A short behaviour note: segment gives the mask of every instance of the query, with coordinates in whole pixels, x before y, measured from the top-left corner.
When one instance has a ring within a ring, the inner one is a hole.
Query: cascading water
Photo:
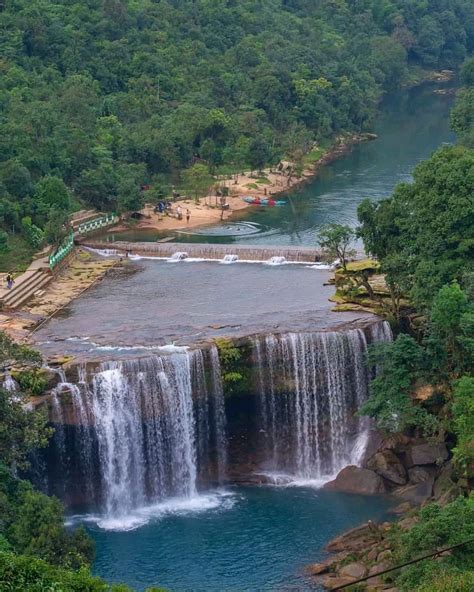
[[[272,256],[269,260],[264,263],[268,264],[266,265],[277,266],[283,265],[288,262],[284,256]]]
[[[179,251],[179,252],[172,253],[174,254],[168,259],[170,262],[174,262],[183,260],[187,258],[188,258],[188,253]]]
[[[369,424],[367,419],[355,417],[354,413],[366,398],[369,379],[368,371],[363,362],[367,347],[367,337],[361,328],[342,333],[332,332],[324,333],[288,334],[278,337],[271,335],[255,340],[255,356],[259,367],[260,409],[261,433],[267,456],[266,468],[271,473],[285,475],[291,480],[327,480],[345,466],[359,463],[367,445]],[[371,342],[391,340],[391,331],[387,323],[377,323],[369,329]]]
[[[234,263],[238,261],[239,258],[238,255],[232,254],[226,254],[221,261],[221,263],[228,264]]]
[[[88,383],[82,369],[77,384],[66,383],[65,376],[52,393],[52,415],[56,425],[55,446],[57,459],[65,474],[72,469],[68,465],[65,452],[67,445],[63,424],[66,420],[62,405],[70,404],[74,421],[75,478],[82,482],[81,493],[89,502],[95,501],[107,519],[117,520],[128,515],[135,510],[171,498],[192,499],[197,496],[199,474],[206,472],[209,481],[222,481],[225,476],[226,453],[225,418],[224,401],[217,348],[213,347],[208,353],[211,377],[206,376],[203,352],[199,350],[127,361],[103,363]]]
[[[190,502],[201,499],[200,493],[235,476],[242,478],[251,467],[260,466],[266,473],[283,477],[287,481],[325,481],[349,464],[359,464],[366,449],[370,425],[367,419],[354,415],[366,397],[370,376],[363,360],[369,343],[391,340],[391,331],[387,323],[375,323],[367,327],[343,332],[294,333],[253,338],[257,385],[244,398],[251,407],[239,408],[239,398],[231,398],[237,416],[226,413],[219,352],[216,346],[203,350],[185,350],[166,355],[103,363],[89,375],[79,366],[77,384],[68,383],[63,373],[51,397],[51,418],[56,427],[53,456],[48,465],[54,472],[50,493],[55,493],[72,503],[100,509],[102,525],[114,528],[137,523],[127,519],[144,509],[178,500]]]

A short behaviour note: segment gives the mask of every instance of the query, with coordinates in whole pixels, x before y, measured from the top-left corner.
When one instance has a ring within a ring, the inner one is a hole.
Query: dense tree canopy
[[[139,188],[143,183],[179,181],[179,173],[201,159],[213,170],[222,164],[257,169],[282,157],[303,136],[305,146],[345,130],[360,130],[370,125],[380,93],[398,86],[416,75],[415,68],[449,68],[458,66],[474,47],[474,6],[470,0],[316,0],[240,0],[159,0],[68,0],[6,0],[0,13],[1,30],[0,133],[0,222],[8,229],[22,230],[34,246],[46,237],[39,234],[54,210],[68,210],[78,200],[100,208],[122,210],[140,206]]]

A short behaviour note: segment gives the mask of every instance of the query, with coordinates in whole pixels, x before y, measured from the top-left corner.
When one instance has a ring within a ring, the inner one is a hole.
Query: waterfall
[[[255,357],[259,370],[259,408],[262,438],[267,460],[265,468],[274,473],[287,475],[297,480],[323,480],[335,474],[346,465],[359,463],[366,447],[369,427],[368,419],[356,417],[355,413],[367,396],[369,372],[364,363],[367,343],[391,339],[391,332],[387,323],[377,323],[369,328],[369,340],[362,328],[343,332],[287,334],[278,337],[273,335],[257,338],[254,343]]]
[[[67,382],[64,372],[58,372],[60,382],[51,393],[50,417],[56,428],[49,465],[52,487],[59,482],[59,487],[52,491],[72,503],[97,508],[104,520],[121,522],[144,509],[178,500],[182,503],[202,499],[202,493],[234,476],[241,477],[256,466],[273,475],[281,475],[290,481],[326,480],[347,465],[360,463],[367,445],[371,422],[354,414],[367,397],[370,372],[364,362],[369,343],[391,340],[389,324],[378,322],[366,327],[340,332],[293,333],[252,337],[255,386],[241,396],[225,401],[219,353],[215,345],[203,350],[197,349],[103,363],[88,371],[79,365],[76,383]]]
[[[96,501],[105,517],[116,518],[127,516],[134,510],[172,498],[191,499],[197,497],[199,476],[204,474],[207,482],[221,481],[225,478],[226,456],[225,414],[224,399],[217,348],[212,347],[208,353],[210,373],[207,377],[203,350],[197,350],[169,355],[102,363],[88,380],[83,368],[79,368],[78,384],[66,383],[65,376],[52,393],[51,402],[52,420],[57,424],[55,441],[56,457],[64,472],[72,472],[81,483],[81,492],[89,502]],[[64,423],[66,419],[63,408],[70,404],[74,424],[74,469],[67,465]]]

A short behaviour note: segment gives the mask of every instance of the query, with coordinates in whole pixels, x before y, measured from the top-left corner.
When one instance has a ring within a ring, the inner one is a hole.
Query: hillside
[[[80,203],[99,208],[125,210],[137,207],[141,202],[140,185],[149,184],[158,192],[169,192],[172,183],[181,183],[180,173],[199,159],[214,172],[218,167],[229,172],[246,166],[257,169],[320,144],[342,131],[361,131],[371,126],[381,93],[419,78],[421,70],[456,68],[474,48],[474,6],[470,0],[366,0],[362,1],[244,0],[80,1],[6,0],[0,14],[2,32],[0,98],[2,109],[0,124],[0,222],[5,230],[19,232],[33,249],[46,240],[55,243],[66,214]],[[1,233],[0,248],[7,249],[7,235]]]

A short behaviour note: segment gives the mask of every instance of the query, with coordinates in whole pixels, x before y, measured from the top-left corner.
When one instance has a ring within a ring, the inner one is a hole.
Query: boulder
[[[375,454],[367,463],[367,468],[374,471],[381,476],[390,482],[397,485],[404,485],[407,481],[407,471],[393,451],[389,450],[385,450]]]
[[[340,556],[344,551],[347,557],[348,554],[365,550],[379,537],[378,527],[376,525],[367,523],[350,530],[336,537],[327,543],[325,550],[332,553],[337,551]]]
[[[421,444],[416,444],[410,447],[408,457],[410,466],[419,465],[428,465],[435,464],[448,459],[449,454],[446,445],[443,443],[425,443]]]
[[[362,563],[354,562],[344,566],[339,570],[339,574],[344,577],[348,577],[352,578],[356,580],[364,577],[367,573],[367,569]]]
[[[409,502],[414,505],[419,505],[431,498],[434,480],[434,477],[431,478],[421,483],[412,485],[408,485],[396,489],[392,492],[405,501]]]
[[[382,443],[380,450],[384,450],[388,449],[393,451],[397,453],[400,452],[404,452],[412,441],[412,439],[405,435],[400,433],[389,435]]]
[[[409,482],[412,484],[418,484],[427,481],[433,477],[436,471],[435,467],[414,466],[409,468],[408,471]]]
[[[368,495],[384,493],[386,490],[383,480],[375,471],[361,468],[351,465],[341,470],[336,479],[324,485],[324,489],[340,491],[351,493],[364,494]]]
[[[326,573],[329,571],[329,565],[325,563],[316,563],[307,567],[305,570],[306,573],[311,576],[315,576]]]
[[[340,587],[346,585],[351,584],[354,580],[353,578],[338,576],[333,574],[329,574],[323,578],[322,584],[325,589],[332,590]]]

